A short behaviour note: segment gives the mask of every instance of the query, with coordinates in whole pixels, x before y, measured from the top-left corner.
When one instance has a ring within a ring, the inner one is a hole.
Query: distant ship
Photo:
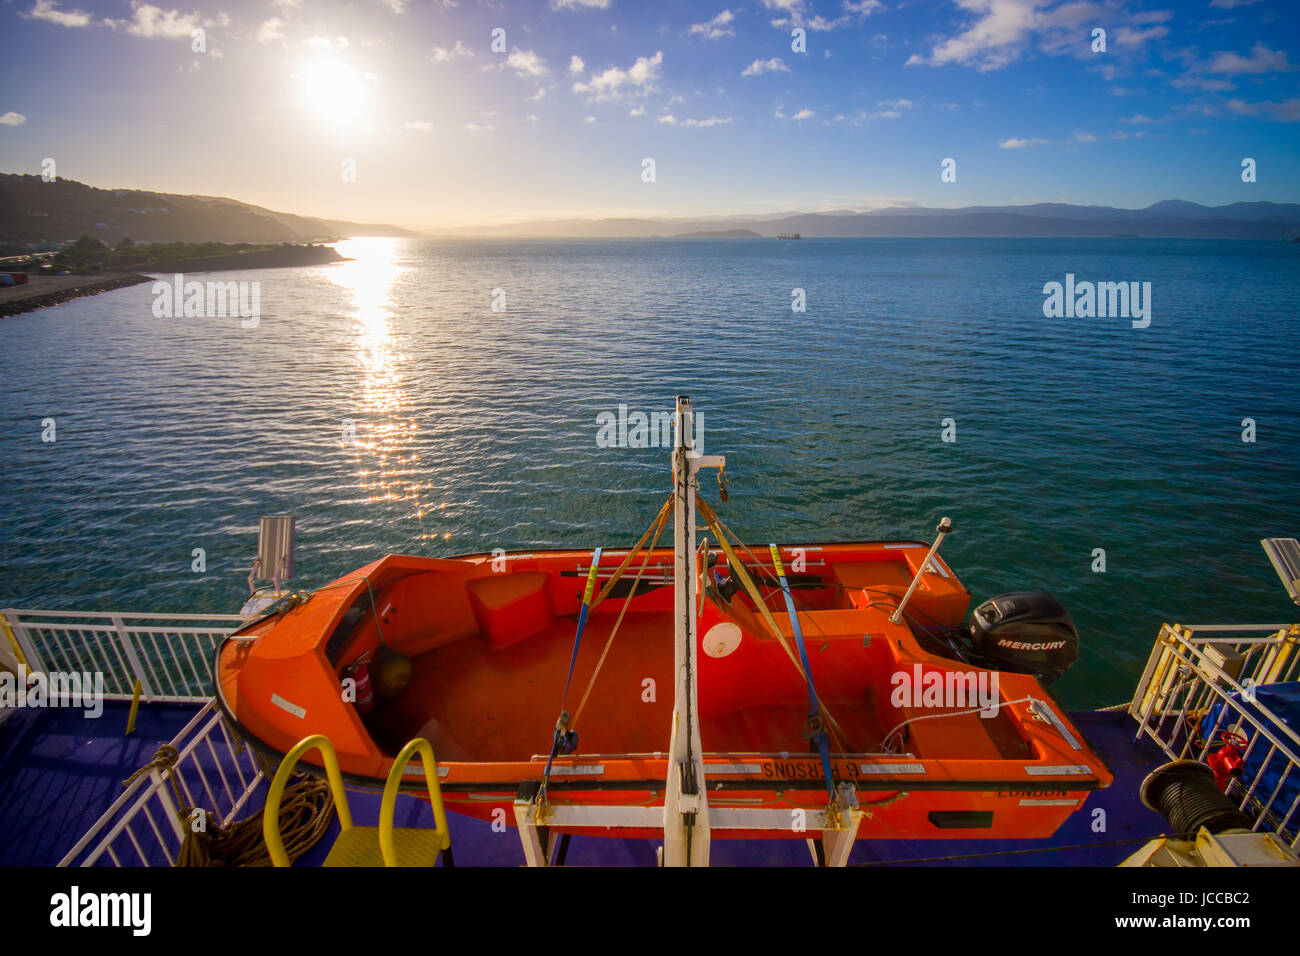
[[[803,238],[799,233],[783,233],[776,236],[777,239],[788,240],[795,240]]]

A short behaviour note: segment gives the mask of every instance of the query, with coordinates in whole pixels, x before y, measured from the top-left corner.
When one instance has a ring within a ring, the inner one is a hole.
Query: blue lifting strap
[[[577,732],[568,729],[570,716],[566,709],[568,694],[588,612],[593,596],[601,550],[596,548],[593,554],[578,620],[568,673],[562,699],[561,712],[556,724],[552,746],[543,777],[540,793],[544,795],[548,782],[554,759],[558,753],[573,753],[577,746]]]
[[[835,791],[829,755],[828,739],[821,717],[821,708],[817,697],[799,621],[789,585],[784,572],[778,548],[774,543],[769,545],[775,571],[781,586],[806,680],[809,702],[809,711],[807,719],[808,735],[819,748],[829,797],[834,804]]]

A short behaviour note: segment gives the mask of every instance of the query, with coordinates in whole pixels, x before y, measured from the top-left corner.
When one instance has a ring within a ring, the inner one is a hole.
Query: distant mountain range
[[[538,220],[491,226],[428,230],[423,235],[453,237],[643,238],[687,236],[701,238],[771,237],[781,233],[797,233],[804,237],[1155,237],[1285,239],[1300,238],[1300,203],[1244,202],[1215,206],[1170,199],[1139,209],[1047,203],[1013,206],[975,206],[958,208],[894,207],[867,212],[843,211],[681,218],[627,218]],[[421,233],[389,225],[314,218],[275,211],[226,198],[182,195],[127,189],[101,189],[63,178],[48,183],[34,175],[0,174],[0,244],[74,239],[84,234],[114,244],[127,234],[138,242],[301,242],[353,236],[415,236]]]
[[[522,222],[498,226],[429,231],[430,235],[480,237],[645,238],[688,233],[696,235],[758,230],[761,236],[795,232],[804,237],[1141,237],[1283,239],[1300,238],[1300,203],[1242,202],[1214,207],[1180,200],[1165,200],[1141,209],[1047,203],[1017,206],[977,206],[958,208],[894,207],[864,213],[852,211],[679,219],[666,218],[572,219]]]
[[[297,242],[363,235],[412,236],[416,233],[393,226],[312,218],[277,212],[226,198],[178,195],[127,189],[98,189],[66,178],[48,182],[35,175],[0,174],[0,242],[23,243],[77,238],[86,235],[115,244],[125,235],[139,242]]]

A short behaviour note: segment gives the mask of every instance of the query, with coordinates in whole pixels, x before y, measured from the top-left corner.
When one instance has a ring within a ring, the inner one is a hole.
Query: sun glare
[[[332,54],[323,54],[304,63],[295,74],[305,115],[317,122],[336,127],[345,127],[357,123],[364,115],[368,101],[368,81],[361,71]]]

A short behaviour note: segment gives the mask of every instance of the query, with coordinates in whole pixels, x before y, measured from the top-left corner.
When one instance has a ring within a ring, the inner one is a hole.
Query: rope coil
[[[222,827],[213,812],[190,805],[184,794],[177,766],[181,754],[173,745],[163,744],[157,750],[152,761],[135,772],[123,784],[127,787],[155,771],[170,784],[180,825],[184,834],[174,867],[270,867],[271,861],[262,833],[261,812]],[[300,772],[286,790],[280,811],[280,826],[290,860],[296,860],[313,847],[326,833],[332,821],[334,805],[327,782]]]

